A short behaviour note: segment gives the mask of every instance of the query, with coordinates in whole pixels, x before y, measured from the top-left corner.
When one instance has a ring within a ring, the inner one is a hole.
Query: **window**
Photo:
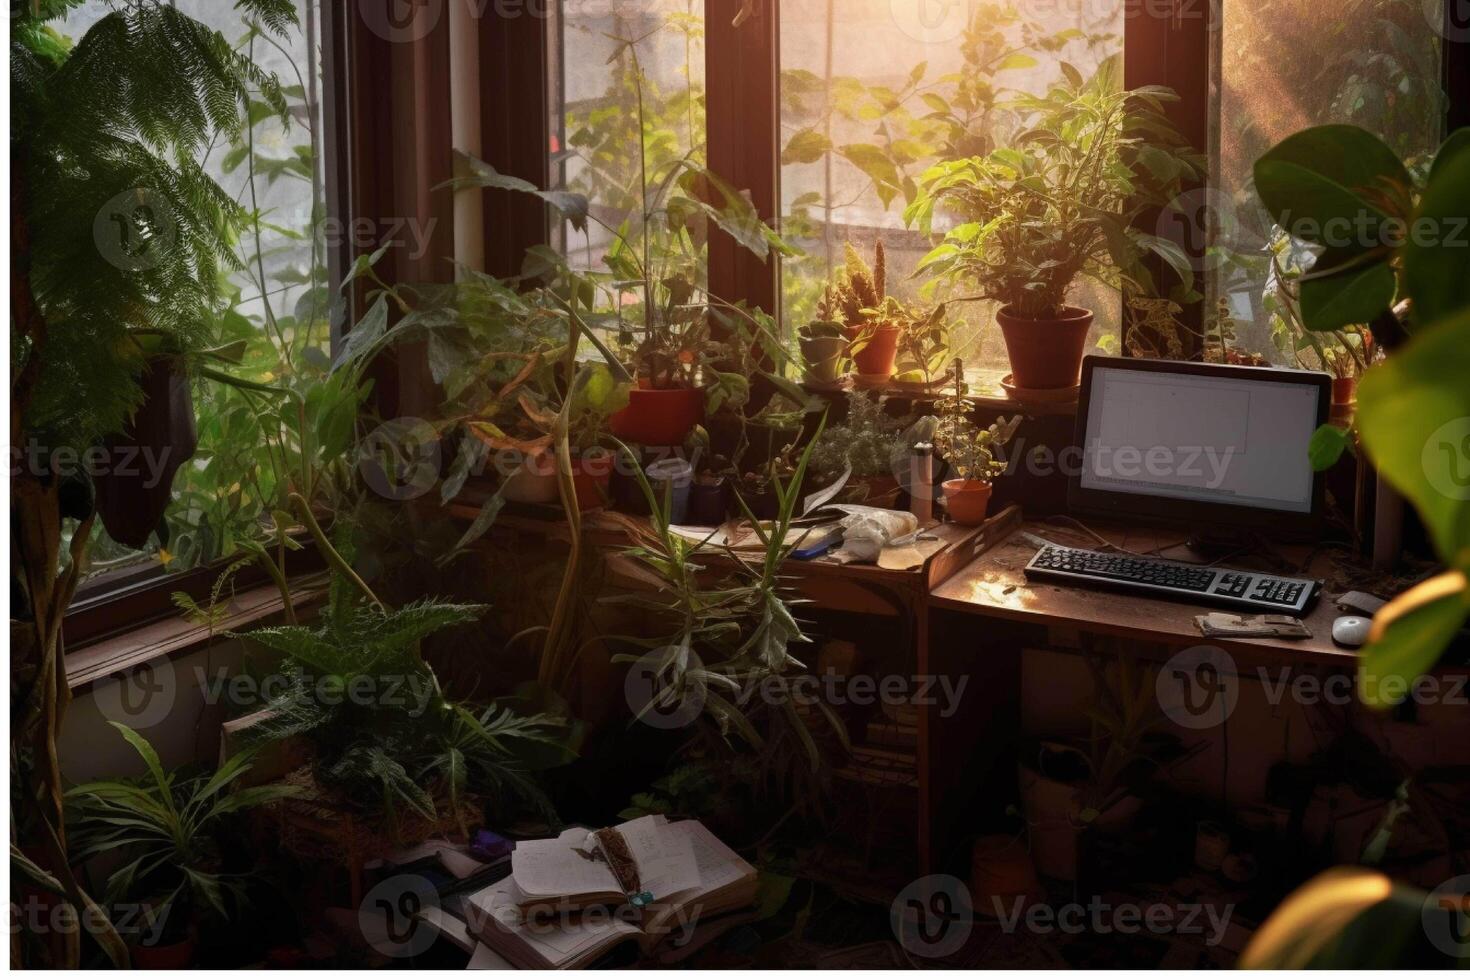
[[[322,152],[320,43],[315,2],[297,0],[297,24],[284,38],[251,27],[231,4],[196,0],[176,4],[182,12],[219,31],[226,40],[280,80],[289,111],[289,121],[278,118],[263,101],[251,100],[248,125],[233,139],[217,138],[202,162],[206,172],[252,216],[238,242],[238,268],[229,274],[215,322],[220,345],[243,341],[244,353],[228,373],[263,384],[289,384],[291,373],[323,369],[329,362],[328,308],[332,293],[327,284]],[[155,534],[142,552],[113,541],[98,522],[83,594],[103,592],[148,574],[183,572],[235,555],[242,541],[258,536],[261,519],[268,519],[284,458],[291,450],[288,425],[260,415],[264,403],[239,389],[196,380],[193,390],[199,449],[173,479],[173,499],[165,516],[168,541],[161,546]],[[57,29],[76,41],[112,8],[99,0],[88,0],[71,11]]]
[[[1008,96],[1018,91],[1040,94],[1060,75],[1063,61],[1089,75],[1103,60],[1123,51],[1123,3],[1065,0],[1036,6],[1010,3],[932,4],[887,0],[781,0],[781,208],[783,232],[807,254],[783,264],[783,318],[788,330],[811,319],[817,301],[850,243],[870,262],[878,240],[886,247],[888,292],[910,301],[918,298],[912,271],[934,243],[904,227],[903,211],[923,170],[935,162],[988,152],[1018,133],[1018,120],[1005,108]],[[971,368],[1002,369],[1008,362],[990,304],[965,304],[950,311],[960,319],[951,336],[951,349]],[[1118,332],[1121,304],[1117,297],[1084,282],[1073,301],[1097,311],[1092,341]]]
[[[706,156],[704,10],[703,0],[647,0],[587,5],[569,4],[551,29],[560,40],[551,63],[553,174],[560,184],[589,198],[591,219],[585,233],[566,221],[554,230],[559,248],[576,269],[609,274],[609,284],[599,297],[600,313],[634,319],[642,300],[636,291],[618,289],[621,263],[606,260],[617,229],[640,257],[646,243],[656,268],[683,275],[702,289],[707,283],[707,256],[700,236],[669,235],[644,227],[645,203],[653,201],[681,158],[703,165]]]
[[[1424,166],[1439,142],[1444,101],[1440,85],[1442,0],[1374,0],[1356,5],[1327,4],[1305,0],[1224,0],[1215,144],[1216,156],[1211,200],[1217,237],[1212,258],[1214,292],[1228,306],[1238,349],[1262,354],[1277,364],[1297,364],[1293,338],[1272,310],[1278,280],[1272,270],[1271,244],[1282,244],[1255,195],[1252,180],[1253,162],[1279,140],[1305,127],[1329,123],[1353,123],[1379,136],[1414,168]],[[1275,262],[1280,268],[1299,266],[1307,256],[1287,248]],[[1324,367],[1309,350],[1298,361],[1309,368]]]

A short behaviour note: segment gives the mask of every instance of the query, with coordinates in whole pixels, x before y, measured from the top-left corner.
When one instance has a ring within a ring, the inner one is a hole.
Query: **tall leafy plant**
[[[1433,666],[1470,614],[1470,387],[1470,282],[1463,273],[1470,246],[1470,129],[1458,130],[1442,144],[1422,184],[1383,141],[1356,126],[1322,126],[1297,133],[1271,149],[1256,163],[1255,180],[1262,199],[1279,225],[1319,254],[1300,282],[1301,314],[1306,329],[1330,332],[1349,324],[1370,323],[1375,340],[1389,350],[1386,362],[1368,369],[1360,383],[1356,424],[1364,447],[1382,476],[1414,503],[1446,570],[1398,597],[1378,614],[1360,668],[1360,694],[1371,705],[1388,706],[1406,697],[1408,684]],[[1348,444],[1348,433],[1328,427],[1314,437],[1315,464],[1328,467]]]
[[[143,333],[167,334],[179,350],[201,347],[220,268],[228,264],[240,209],[197,165],[198,150],[216,133],[238,131],[243,103],[254,90],[277,110],[285,110],[279,86],[216,33],[165,2],[119,2],[71,49],[50,22],[75,5],[67,0],[49,0],[19,6],[11,23],[12,163],[12,444],[36,437],[44,446],[82,450],[119,427],[139,396]],[[63,500],[57,473],[22,471],[12,479],[16,595],[22,599],[11,666],[21,706],[11,736],[27,818],[16,834],[77,909],[93,907],[67,868],[60,774],[54,742],[70,695],[60,660],[60,624],[77,582],[93,522],[89,501]],[[271,31],[284,31],[295,15],[291,0],[238,0]],[[74,964],[80,952],[77,936],[56,936],[50,947],[52,965]],[[99,936],[114,962],[126,960],[115,933]],[[63,565],[64,515],[77,520]]]
[[[1115,286],[1124,280],[1151,294],[1157,290],[1143,259],[1154,254],[1173,270],[1186,290],[1193,280],[1189,259],[1176,244],[1133,227],[1138,214],[1173,200],[1185,183],[1198,178],[1197,160],[1164,113],[1164,104],[1177,98],[1171,90],[1156,86],[1123,89],[1120,58],[1105,61],[1089,80],[1064,63],[1065,80],[1041,96],[1020,95],[1010,103],[1029,127],[1009,145],[986,154],[941,162],[925,172],[904,220],[926,234],[932,230],[937,213],[949,213],[956,222],[915,270],[933,276],[926,291],[949,281],[975,290],[970,299],[992,300],[1008,306],[1016,317],[1047,320],[1058,316],[1076,279],[1086,275]]]

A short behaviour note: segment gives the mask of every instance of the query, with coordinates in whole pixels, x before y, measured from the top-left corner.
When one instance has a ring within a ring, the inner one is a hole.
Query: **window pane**
[[[1002,105],[1017,90],[1042,95],[1067,61],[1086,75],[1122,48],[1123,4],[1093,0],[1060,0],[1033,8],[1012,3],[924,3],[912,0],[781,0],[782,233],[808,253],[784,262],[783,319],[788,331],[811,319],[816,301],[850,241],[871,262],[875,243],[882,239],[887,253],[889,293],[914,301],[919,283],[909,277],[933,241],[905,228],[902,213],[920,174],[935,162],[989,152],[1018,133],[1018,121]],[[966,304],[956,310],[964,319],[951,344],[968,368],[1004,369],[1007,359],[991,304]],[[1081,282],[1072,301],[1097,311],[1093,339],[1117,333],[1122,303],[1116,293]],[[947,230],[936,217],[936,233]]]
[[[610,3],[564,5],[552,35],[560,40],[552,53],[553,159],[560,162],[552,182],[589,197],[592,220],[585,232],[564,221],[559,231],[559,246],[575,269],[608,273],[616,270],[605,261],[616,230],[620,228],[641,267],[646,244],[653,268],[684,275],[699,287],[707,283],[703,242],[657,231],[645,241],[643,213],[656,211],[660,188],[681,158],[704,164],[706,151],[704,15],[703,0],[615,0]],[[636,291],[619,289],[612,282],[599,296],[601,311],[637,320],[641,299]]]
[[[1442,0],[1373,0],[1352,6],[1310,0],[1225,0],[1216,142],[1218,181],[1210,202],[1224,212],[1211,220],[1215,233],[1214,294],[1228,304],[1237,347],[1280,364],[1296,363],[1291,338],[1271,312],[1275,287],[1268,251],[1275,229],[1255,195],[1252,177],[1253,162],[1275,143],[1301,129],[1320,124],[1351,123],[1376,134],[1413,166],[1423,166],[1439,141],[1441,112],[1439,29],[1444,8]],[[1278,262],[1286,270],[1307,260],[1306,252],[1287,250]],[[1301,363],[1310,368],[1321,367],[1308,351]]]
[[[218,344],[246,341],[243,361],[227,370],[237,377],[279,385],[288,384],[293,373],[321,370],[329,360],[319,355],[329,347],[328,289],[322,212],[320,43],[315,18],[319,4],[297,0],[297,23],[285,37],[256,33],[233,5],[210,0],[178,0],[180,11],[219,31],[228,42],[278,78],[288,104],[289,123],[270,113],[264,104],[251,105],[252,125],[233,138],[218,135],[202,160],[205,171],[248,212],[259,216],[242,231],[237,249],[238,270],[231,272],[214,316]],[[116,575],[156,565],[175,573],[236,554],[241,541],[259,536],[260,522],[277,503],[280,440],[291,438],[277,417],[256,414],[268,405],[221,384],[197,381],[193,391],[199,450],[174,476],[173,501],[165,517],[169,539],[162,548],[155,533],[142,553],[111,540],[98,522],[88,574],[94,588]],[[70,12],[57,28],[75,42],[116,5],[87,0]]]

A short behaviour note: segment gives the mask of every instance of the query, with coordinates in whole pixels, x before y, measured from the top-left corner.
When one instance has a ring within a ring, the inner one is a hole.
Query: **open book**
[[[562,969],[586,967],[624,944],[634,944],[647,955],[663,944],[687,945],[697,931],[724,914],[753,905],[757,886],[756,871],[697,821],[669,822],[661,816],[649,816],[591,835],[584,829],[572,829],[553,839],[520,842],[513,856],[511,877],[472,895],[464,905],[470,932],[509,962],[526,969]]]

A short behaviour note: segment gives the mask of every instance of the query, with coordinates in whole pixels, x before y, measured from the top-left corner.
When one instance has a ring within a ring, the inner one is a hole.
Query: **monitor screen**
[[[1168,498],[1205,504],[1227,505],[1310,515],[1314,505],[1314,475],[1309,460],[1308,445],[1319,422],[1320,381],[1303,372],[1301,384],[1289,380],[1291,372],[1222,370],[1217,376],[1205,373],[1108,366],[1093,367],[1086,418],[1080,485],[1084,490]]]

